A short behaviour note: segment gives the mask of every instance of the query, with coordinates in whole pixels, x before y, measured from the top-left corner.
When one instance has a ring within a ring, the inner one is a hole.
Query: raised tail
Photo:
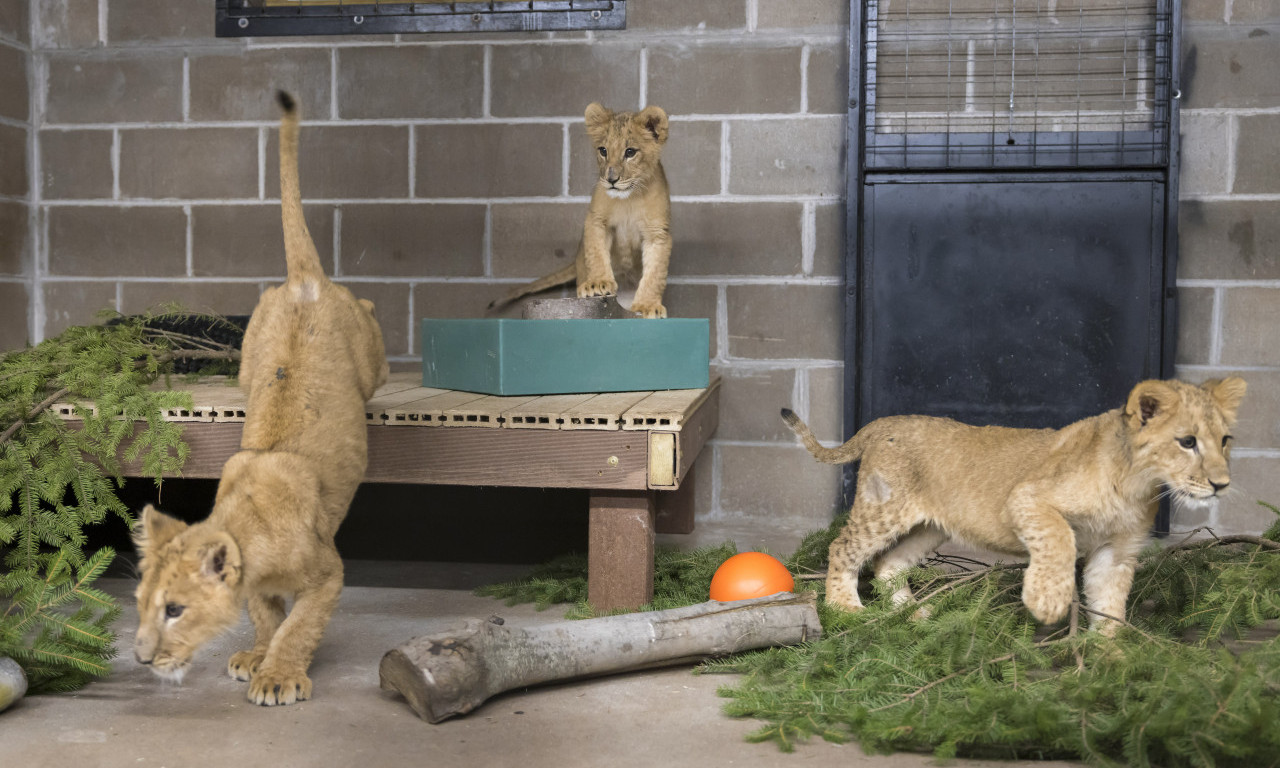
[[[297,101],[286,91],[278,91],[277,99],[283,111],[281,122],[279,140],[281,203],[287,267],[287,281],[291,283],[306,283],[327,281],[315,246],[306,224],[302,206],[298,168],[299,112]]]
[[[576,264],[571,264],[555,272],[513,289],[501,298],[495,300],[488,305],[488,310],[494,310],[504,306],[524,296],[540,292],[569,282],[576,279]]]
[[[794,412],[787,408],[781,408],[781,415],[788,425],[801,439],[804,445],[818,461],[828,464],[840,465],[858,461],[862,455],[862,445],[857,436],[837,448],[832,449],[822,446],[814,436],[809,428]]]

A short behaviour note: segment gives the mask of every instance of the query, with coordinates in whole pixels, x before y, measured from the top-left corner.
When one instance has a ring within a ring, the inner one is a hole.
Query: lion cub
[[[826,600],[851,611],[862,607],[857,591],[859,571],[873,557],[875,577],[885,580],[914,565],[950,537],[1005,554],[1030,555],[1021,598],[1038,622],[1061,621],[1075,598],[1075,561],[1085,557],[1083,584],[1094,627],[1111,634],[1119,626],[1098,613],[1122,620],[1137,558],[1152,525],[1161,484],[1183,505],[1213,504],[1229,486],[1229,434],[1247,386],[1242,379],[1233,377],[1196,386],[1178,381],[1143,381],[1132,390],[1125,406],[1054,431],[970,426],[946,419],[921,416],[888,417],[869,423],[839,449],[821,447],[806,425],[787,408],[781,414],[817,459],[833,465],[860,461],[855,499],[848,523],[830,547]],[[905,586],[892,596],[898,604],[912,598]]]
[[[389,373],[382,337],[372,304],[326,278],[303,217],[297,163],[299,116],[292,98],[281,92],[280,164],[282,209],[287,269],[286,283],[263,291],[245,334],[239,380],[249,400],[240,449],[224,466],[213,509],[208,519],[190,526],[147,505],[135,534],[142,578],[136,592],[139,619],[134,656],[163,678],[180,681],[199,647],[237,623],[245,601],[256,630],[253,648],[231,655],[227,671],[236,679],[249,682],[248,699],[262,705],[288,704],[311,697],[312,685],[306,671],[343,588],[343,566],[333,540],[367,465],[365,404]],[[286,615],[285,598],[295,599]]]
[[[661,160],[662,148],[668,137],[668,117],[662,109],[652,105],[638,112],[613,112],[594,102],[585,109],[586,131],[595,145],[599,177],[592,196],[574,264],[516,289],[489,305],[491,310],[525,296],[576,280],[578,297],[617,295],[619,275],[635,284],[635,296],[628,309],[646,318],[665,318],[668,313],[662,302],[667,278],[672,243],[670,233],[670,193]]]

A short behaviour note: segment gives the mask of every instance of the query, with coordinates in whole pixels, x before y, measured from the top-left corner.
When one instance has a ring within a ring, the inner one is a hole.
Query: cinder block
[[[1248,389],[1239,411],[1237,424],[1233,431],[1234,440],[1233,447],[1241,449],[1280,449],[1280,372],[1268,371],[1230,371],[1220,374],[1215,372],[1214,377],[1229,375],[1241,376],[1248,384]]]
[[[648,65],[649,82],[647,94],[647,103],[658,104],[671,113],[695,115],[749,113],[793,113],[799,111],[801,99],[801,48],[797,46],[768,47],[721,44],[650,48]]]
[[[847,213],[845,203],[841,202],[832,204],[819,204],[814,207],[815,227],[815,242],[812,275],[819,276],[843,277],[845,273],[846,243],[845,238]]]
[[[415,329],[422,318],[481,318],[485,317],[520,318],[522,313],[519,304],[512,304],[495,313],[487,313],[487,306],[494,299],[504,294],[510,284],[479,282],[423,282],[413,285],[413,308]]]
[[[841,443],[844,439],[844,365],[808,369],[809,389],[809,413],[807,422],[818,439],[829,443]]]
[[[627,31],[676,31],[697,33],[699,32],[746,29],[746,0],[700,0],[696,3],[685,0],[646,0],[627,7]]]
[[[174,122],[182,120],[182,52],[165,50],[161,52],[129,53],[53,54],[48,57],[48,73],[46,123],[135,123]]]
[[[42,286],[45,314],[44,337],[49,338],[59,335],[70,326],[95,324],[99,322],[97,314],[106,309],[116,309],[117,284],[113,281],[45,281]]]
[[[746,276],[751,275],[800,275],[802,263],[801,232],[803,206],[797,203],[705,203],[675,203],[672,210],[672,234],[673,246],[670,275],[700,275]]]
[[[663,296],[663,304],[667,308],[669,317],[680,318],[709,318],[710,341],[709,354],[713,360],[719,353],[719,344],[717,324],[718,290],[716,286],[699,284],[668,284]]]
[[[281,90],[289,92],[299,101],[303,121],[329,119],[331,112],[330,73],[330,51],[322,49],[291,48],[276,50],[250,50],[195,52],[190,55],[190,118],[197,121],[252,120],[276,121],[281,116],[275,93]]]
[[[167,303],[176,302],[192,312],[232,315],[246,315],[251,313],[257,302],[260,292],[258,282],[223,282],[211,281],[189,282],[157,282],[137,283],[124,280],[122,284],[121,311],[127,314],[140,313]]]
[[[553,272],[575,261],[578,244],[581,240],[588,206],[581,202],[529,203],[495,204],[491,206],[491,258],[492,274],[496,277],[536,278]]]
[[[343,118],[481,118],[484,86],[484,49],[480,46],[450,46],[374,47],[344,48],[338,50],[337,86],[339,116]],[[413,73],[408,82],[402,73]]]
[[[735,121],[730,127],[730,151],[731,159],[729,191],[736,194],[781,194],[843,196],[845,189],[845,118],[826,116],[794,120]]]
[[[341,244],[341,271],[344,276],[481,276],[484,272],[485,207],[481,205],[457,204],[347,204],[342,207]]]
[[[791,29],[832,33],[847,32],[849,24],[849,3],[845,0],[758,0],[757,17],[757,30]]]
[[[664,171],[673,195],[712,195],[721,192],[721,123],[717,121],[672,121],[670,125],[670,136],[662,154]],[[569,193],[573,195],[590,195],[599,178],[595,149],[581,124],[571,127]]]
[[[1184,22],[1192,23],[1197,22],[1224,22],[1225,12],[1224,8],[1226,0],[1184,0],[1182,8]]]
[[[1238,457],[1233,458],[1231,463],[1232,485],[1238,488],[1240,492],[1230,494],[1221,502],[1216,513],[1215,533],[1220,535],[1236,533],[1260,534],[1276,521],[1276,514],[1257,503],[1263,501],[1280,507],[1280,459],[1265,457]]]
[[[820,114],[847,114],[849,109],[849,89],[848,52],[847,47],[843,46],[815,47],[810,50],[808,62],[807,78],[808,112]]]
[[[1280,279],[1280,200],[1220,200],[1210,202],[1182,201],[1179,207],[1179,277],[1210,279]]]
[[[30,37],[30,4],[21,0],[12,0],[0,4],[0,39],[10,40],[23,44],[28,44]]]
[[[201,277],[261,277],[268,280],[282,280],[286,272],[281,211],[277,202],[257,205],[198,205],[191,208],[192,246],[192,274]],[[304,216],[326,273],[333,274],[333,207],[328,205],[306,205],[304,209]]]
[[[1224,115],[1216,114],[1189,113],[1182,116],[1181,125],[1181,167],[1178,192],[1182,195],[1222,194],[1229,191],[1231,147],[1230,118]]]
[[[727,287],[728,315],[728,354],[732,358],[843,360],[843,289],[838,286],[814,285],[731,285]]]
[[[1210,363],[1214,300],[1215,290],[1211,288],[1193,288],[1183,287],[1178,289],[1178,336],[1176,362],[1180,365],[1206,365]]]
[[[119,171],[121,195],[125,198],[158,199],[181,198],[187,199],[256,198],[259,190],[258,131],[250,128],[129,129],[120,132],[120,160]]]
[[[184,275],[187,218],[180,207],[158,206],[134,207],[99,207],[57,206],[47,209],[49,273],[53,275],[78,276],[105,276],[166,277]]]
[[[29,192],[29,180],[27,166],[28,129],[9,125],[0,125],[0,194],[17,198],[25,198]]]
[[[64,49],[91,48],[99,45],[99,0],[62,0],[58,2],[36,2],[37,23],[35,30],[35,46],[44,49]],[[25,9],[27,2],[6,3],[4,7],[21,6]]]
[[[606,45],[587,44],[496,46],[492,49],[491,68],[491,115],[498,117],[554,116],[563,117],[581,116],[587,104],[595,100],[613,109],[635,109],[639,99],[639,47],[624,40],[615,40]],[[661,104],[661,100],[654,100],[651,93],[650,102]]]
[[[794,445],[719,445],[721,471],[719,494],[721,510],[725,513],[737,513],[751,516],[778,517],[785,516],[806,530],[826,527],[840,511],[841,468],[819,463],[798,443]]]
[[[307,125],[301,131],[299,153],[301,187],[303,199],[407,198],[409,188],[409,132],[407,127],[380,125]],[[271,130],[267,143],[265,184],[267,197],[279,199],[278,147],[278,130]]]
[[[0,275],[11,276],[29,275],[31,269],[29,243],[29,206],[24,202],[0,200],[0,243],[6,244],[0,250]]]
[[[376,315],[383,337],[386,354],[390,356],[403,356],[418,353],[410,346],[410,285],[405,283],[354,282],[339,280],[338,282],[344,285],[358,298],[370,300],[375,304]]]
[[[1255,287],[1226,289],[1223,316],[1221,364],[1229,366],[1280,366],[1280,346],[1275,343],[1274,329],[1280,328],[1280,289]]]
[[[65,131],[57,130],[40,131],[39,139],[41,163],[42,193],[44,200],[110,198],[113,194],[113,173],[111,165],[112,132],[104,130]]]
[[[418,198],[553,196],[559,195],[562,189],[563,128],[556,124],[477,124],[473,125],[438,125],[420,126],[416,132],[415,194]]]
[[[1274,24],[1280,21],[1280,6],[1272,0],[1232,0],[1231,7],[1230,22],[1234,25]]]
[[[1184,53],[1182,91],[1184,95],[1183,109],[1218,108],[1266,108],[1280,105],[1280,78],[1275,77],[1277,36],[1273,34],[1250,35],[1248,30],[1234,27],[1190,25],[1184,29]]]
[[[788,428],[779,415],[780,407],[794,407],[795,369],[766,369],[728,365],[717,370],[721,378],[721,419],[716,434],[717,439],[739,441],[789,442],[793,433]]]
[[[198,41],[204,44],[218,44],[244,46],[242,41],[233,39],[225,40],[216,38],[214,34],[214,17],[207,6],[191,2],[174,2],[170,0],[110,0],[107,16],[107,40],[109,44],[134,43],[174,43]]]
[[[18,350],[28,345],[29,298],[27,286],[21,282],[0,281],[0,352]]]
[[[28,64],[29,54],[21,49],[0,44],[0,116],[26,123],[30,118],[28,76]]]
[[[1236,146],[1237,164],[1232,192],[1243,193],[1275,194],[1280,191],[1280,154],[1276,151],[1280,144],[1280,114],[1244,115],[1238,118],[1238,132]],[[1276,60],[1280,64],[1280,43],[1274,47]]]

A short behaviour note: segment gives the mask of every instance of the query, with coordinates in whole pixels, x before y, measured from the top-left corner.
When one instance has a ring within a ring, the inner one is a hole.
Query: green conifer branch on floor
[[[1153,546],[1143,555],[1130,598],[1127,620],[1113,639],[1086,630],[1090,612],[1078,602],[1061,626],[1037,627],[1020,600],[1023,566],[1016,563],[991,565],[964,557],[939,557],[903,576],[921,602],[894,609],[887,597],[898,585],[873,583],[866,608],[855,614],[819,605],[824,632],[820,639],[795,648],[773,648],[707,663],[698,671],[740,675],[721,689],[727,714],[765,722],[750,738],[789,750],[814,735],[835,742],[854,740],[866,751],[927,751],[943,758],[958,756],[1079,759],[1095,765],[1178,766],[1280,765],[1280,518],[1261,536],[1216,536],[1204,528]],[[735,551],[732,544],[688,552],[660,551],[656,565],[654,607],[705,601],[712,572]],[[481,592],[515,601],[566,597],[575,602],[570,617],[587,617],[585,559],[561,561],[521,582],[484,588]],[[829,529],[811,534],[785,562],[797,578],[797,589],[821,592],[827,546],[845,522],[840,518]],[[929,616],[916,615],[923,602]]]
[[[188,393],[149,389],[156,380],[173,375],[177,361],[200,359],[221,364],[204,372],[234,372],[239,355],[236,343],[211,340],[224,334],[180,332],[172,326],[227,327],[240,332],[220,317],[197,317],[168,306],[150,315],[114,318],[102,325],[73,327],[39,345],[0,356],[0,655],[15,659],[27,675],[32,693],[73,690],[108,673],[115,650],[111,625],[120,613],[115,599],[91,585],[108,568],[115,554],[109,547],[86,553],[86,527],[115,516],[132,525],[132,515],[116,495],[126,462],[140,462],[143,473],[159,483],[162,475],[179,471],[188,454],[180,424],[163,420],[166,409],[193,407]],[[53,409],[68,407],[76,418],[68,421]]]

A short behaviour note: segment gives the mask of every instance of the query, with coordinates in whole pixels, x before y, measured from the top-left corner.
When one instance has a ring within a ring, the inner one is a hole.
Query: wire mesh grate
[[[1159,166],[1168,162],[1172,65],[1172,0],[866,0],[864,130],[867,168],[913,168]]]

